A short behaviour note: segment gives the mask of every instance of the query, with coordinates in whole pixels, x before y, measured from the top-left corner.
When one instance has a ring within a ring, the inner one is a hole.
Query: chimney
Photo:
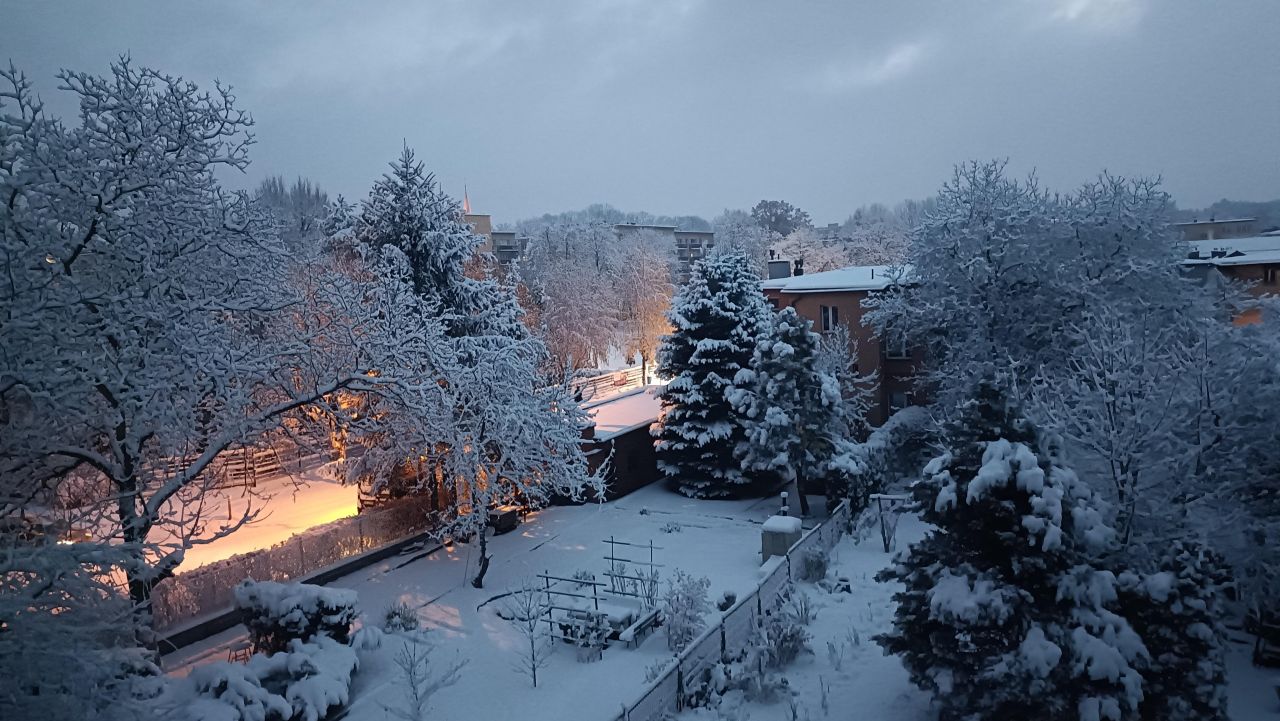
[[[770,260],[768,263],[767,278],[771,280],[776,279],[786,278],[791,276],[791,263],[787,260]]]

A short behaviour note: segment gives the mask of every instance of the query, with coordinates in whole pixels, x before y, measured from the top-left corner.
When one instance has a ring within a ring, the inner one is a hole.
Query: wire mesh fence
[[[715,625],[709,628],[677,655],[676,663],[650,683],[634,703],[625,706],[614,721],[657,721],[665,716],[682,710],[688,688],[717,663],[736,656],[748,648],[754,641],[761,618],[776,612],[786,600],[793,574],[792,561],[794,556],[798,569],[800,555],[813,550],[830,551],[848,527],[850,516],[849,504],[845,501],[841,503],[823,523],[808,531],[794,544],[785,557],[777,557],[767,561],[772,567],[761,583],[726,612]]]

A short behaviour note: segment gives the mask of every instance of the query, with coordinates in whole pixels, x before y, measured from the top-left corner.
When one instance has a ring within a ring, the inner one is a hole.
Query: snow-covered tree
[[[406,146],[388,174],[374,184],[355,224],[355,235],[359,242],[374,248],[393,246],[399,249],[407,260],[414,292],[425,299],[435,302],[450,334],[460,336],[503,335],[518,338],[527,333],[519,320],[520,312],[513,294],[489,277],[475,278],[467,277],[467,268],[475,257],[483,239],[464,223],[460,205],[441,190],[433,174],[425,172],[423,164],[416,160],[412,150]]]
[[[651,373],[658,349],[663,337],[672,330],[666,316],[674,293],[669,250],[656,244],[633,242],[624,251],[624,262],[614,281],[614,297],[618,307],[622,350],[628,358],[640,357],[643,376],[647,378]]]
[[[1194,371],[1187,349],[1185,324],[1172,325],[1156,313],[1144,314],[1132,308],[1103,305],[1089,312],[1085,324],[1064,329],[1076,348],[1058,374],[1040,376],[1033,387],[1034,411],[1043,423],[1066,436],[1076,450],[1101,461],[1111,483],[1119,513],[1116,523],[1122,542],[1129,543],[1135,524],[1146,518],[1148,533],[1161,523],[1151,515],[1164,516],[1179,489],[1187,488],[1178,478],[1187,471],[1196,448],[1187,436],[1197,409],[1188,404],[1189,374]]]
[[[924,377],[942,409],[965,393],[977,367],[993,358],[1008,359],[1022,388],[1035,373],[1054,375],[1072,358],[1077,340],[1063,330],[1084,324],[1090,311],[1102,305],[1126,303],[1141,297],[1146,307],[1173,311],[1182,299],[1184,286],[1177,274],[1176,248],[1167,230],[1168,199],[1155,181],[1103,177],[1068,195],[1055,195],[1039,187],[1034,178],[1021,182],[1006,177],[1003,162],[963,164],[939,193],[937,204],[912,233],[909,257],[910,280],[868,300],[867,320],[882,334],[903,333],[926,352],[930,372]]]
[[[661,392],[664,414],[656,446],[659,470],[684,494],[694,497],[725,497],[740,494],[749,489],[751,482],[733,453],[746,436],[746,420],[727,397],[737,372],[749,367],[756,343],[769,320],[769,311],[760,288],[760,279],[750,272],[746,258],[739,254],[712,256],[696,264],[690,281],[678,291],[669,316],[673,329],[659,350],[659,374],[672,379]]]
[[[134,644],[134,616],[132,607],[110,582],[111,571],[128,561],[121,548],[89,543],[18,542],[7,534],[0,549],[0,662],[0,715],[5,718],[90,719],[129,719],[143,717],[142,683],[159,672]]]
[[[78,472],[102,478],[112,490],[90,527],[102,530],[98,542],[120,543],[129,556],[120,569],[145,627],[151,588],[181,565],[185,549],[234,533],[253,513],[223,522],[212,522],[204,502],[219,454],[279,425],[282,418],[337,391],[367,384],[370,357],[324,340],[338,334],[317,317],[301,322],[291,259],[247,196],[224,193],[213,176],[219,168],[244,169],[250,122],[226,87],[209,94],[186,82],[121,60],[106,78],[70,71],[59,74],[64,87],[80,99],[79,122],[68,125],[44,112],[27,79],[12,69],[2,75],[11,87],[0,94],[0,193],[0,256],[7,271],[0,297],[0,469],[5,515],[10,515]],[[318,292],[331,297],[357,297],[361,293],[337,273],[311,279]],[[363,345],[376,342],[373,332],[346,333]]]
[[[490,563],[486,533],[490,509],[513,503],[540,509],[556,497],[603,499],[606,488],[602,473],[590,474],[581,443],[581,432],[590,420],[575,400],[567,378],[557,383],[546,383],[539,374],[545,351],[536,339],[524,339],[486,350],[465,362],[446,366],[438,388],[426,388],[427,395],[440,398],[444,420],[424,436],[432,444],[420,446],[428,468],[438,468],[456,505],[440,518],[439,533],[460,537],[476,536],[479,555],[473,585],[481,588]]]
[[[589,420],[573,396],[566,378],[551,384],[542,375],[546,349],[537,337],[483,336],[449,337],[433,299],[424,299],[412,290],[412,272],[399,249],[389,247],[371,252],[382,259],[374,266],[388,291],[376,305],[391,328],[380,333],[386,336],[410,335],[398,327],[417,328],[420,341],[397,357],[396,383],[378,384],[369,392],[373,399],[359,416],[342,419],[364,452],[354,455],[345,468],[349,480],[373,479],[376,489],[398,475],[395,470],[406,465],[416,470],[410,489],[427,495],[438,512],[437,531],[443,536],[478,537],[479,565],[473,583],[479,588],[489,567],[486,530],[490,509],[504,504],[546,505],[554,496],[580,498],[588,492],[603,497],[603,477],[589,474],[581,445],[581,431]]]
[[[824,371],[818,364],[820,342],[809,321],[799,316],[792,307],[774,314],[758,341],[749,367],[738,371],[728,397],[745,420],[747,433],[734,452],[748,473],[763,474],[764,479],[778,479],[790,486],[799,498],[802,515],[809,513],[805,491],[810,481],[826,481],[829,490],[843,487],[839,479],[852,470],[851,441],[841,430],[848,427],[841,387],[835,376]]]
[[[775,240],[770,249],[778,258],[792,260],[795,271],[809,274],[837,269],[854,264],[842,242],[835,238],[825,238],[812,228],[801,227]]]
[[[785,201],[761,200],[752,208],[751,215],[759,226],[779,236],[786,236],[798,229],[811,227],[811,221],[808,213],[796,207]]]
[[[748,211],[727,209],[711,222],[715,232],[715,252],[738,252],[746,256],[753,271],[763,277],[766,272],[772,235],[770,231],[759,225]]]
[[[277,232],[287,248],[294,253],[312,253],[319,249],[319,242],[324,234],[323,226],[330,209],[327,194],[309,180],[299,177],[290,185],[286,185],[283,176],[269,176],[261,182],[255,194],[255,200],[268,211],[277,225]]]
[[[1010,408],[1000,382],[982,380],[948,430],[948,452],[928,464],[921,482],[922,518],[935,527],[877,579],[902,582],[893,630],[876,639],[888,651],[901,655],[914,683],[933,694],[947,718],[1132,719],[1143,696],[1140,665],[1148,655],[1138,635],[1115,610],[1118,591],[1114,574],[1098,568],[1093,559],[1114,541],[1091,491],[1068,469],[1036,454],[1035,431]]]
[[[504,602],[502,615],[516,630],[522,639],[520,647],[516,651],[518,660],[514,665],[517,670],[530,678],[533,688],[537,687],[538,671],[545,667],[555,649],[546,618],[551,610],[551,603],[547,594],[531,579],[526,578],[519,589],[510,594]]]
[[[1159,561],[1154,571],[1146,573],[1128,571],[1118,574],[1120,601],[1126,617],[1143,640],[1150,657],[1138,668],[1143,676],[1143,698],[1139,716],[1144,721],[1224,721],[1228,718],[1225,664],[1225,631],[1222,624],[1218,587],[1225,575],[1217,555],[1194,543],[1176,542],[1159,551]]]
[[[821,335],[814,361],[816,370],[834,378],[840,389],[843,405],[838,433],[859,442],[866,439],[872,430],[867,419],[873,403],[873,393],[878,381],[878,371],[867,374],[859,373],[857,366],[857,343],[847,324],[839,323],[832,330]]]

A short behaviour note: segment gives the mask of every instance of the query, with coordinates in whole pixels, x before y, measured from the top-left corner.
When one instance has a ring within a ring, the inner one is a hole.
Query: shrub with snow
[[[677,569],[662,599],[663,623],[666,629],[669,648],[673,651],[681,651],[704,629],[704,617],[710,609],[709,594],[710,581],[706,578],[696,578]]]
[[[810,549],[801,553],[800,580],[811,582],[818,582],[826,577],[829,564],[829,554],[823,549]]]
[[[247,579],[235,588],[235,604],[257,652],[273,653],[284,650],[293,639],[308,641],[319,634],[344,644],[348,641],[351,628],[356,616],[357,594],[353,591],[298,583],[260,582]]]
[[[160,702],[169,719],[176,721],[321,721],[331,710],[348,703],[351,680],[359,664],[355,650],[324,636],[317,636],[312,642],[290,641],[287,651],[269,655],[256,654],[245,664],[218,662],[195,668],[187,678],[175,681]]]
[[[402,601],[389,605],[385,612],[382,628],[388,632],[396,632],[413,631],[420,628],[420,621],[415,611]]]
[[[811,637],[798,616],[791,612],[783,612],[771,618],[764,623],[763,632],[766,665],[770,668],[778,669],[790,665],[803,653],[811,650],[809,644]]]
[[[950,451],[927,465],[920,490],[927,500],[922,517],[936,527],[877,579],[902,582],[893,630],[876,638],[887,651],[900,655],[915,684],[933,693],[946,718],[1014,718],[1095,721],[1133,717],[1143,696],[1139,667],[1148,654],[1136,632],[1116,611],[1118,590],[1115,575],[1094,565],[1098,554],[1108,548],[1114,533],[1103,523],[1098,501],[1072,471],[1036,457],[1035,432],[1011,410],[996,383],[983,381],[947,432]]]

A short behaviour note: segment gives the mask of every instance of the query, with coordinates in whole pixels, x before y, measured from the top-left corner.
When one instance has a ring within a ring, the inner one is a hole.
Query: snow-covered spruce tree
[[[659,470],[680,492],[691,497],[710,498],[737,496],[752,489],[751,479],[733,454],[746,437],[746,421],[727,396],[737,372],[749,367],[757,340],[769,320],[769,311],[760,288],[760,279],[751,273],[746,258],[738,253],[712,256],[697,264],[688,283],[678,292],[668,317],[674,329],[664,340],[658,354],[658,374],[672,379],[661,392],[664,414],[656,446]]]
[[[1222,611],[1218,597],[1218,584],[1223,574],[1217,556],[1195,543],[1175,542],[1161,551],[1157,569],[1151,573],[1121,572],[1118,577],[1121,603],[1126,617],[1143,640],[1150,656],[1139,668],[1144,680],[1140,718],[1144,721],[1226,721],[1228,717],[1224,659],[1225,633],[1220,620]]]
[[[514,294],[489,277],[477,278],[467,277],[467,270],[483,240],[464,223],[460,205],[442,191],[433,174],[428,173],[406,145],[399,159],[391,164],[391,172],[375,183],[356,220],[355,235],[362,244],[375,248],[391,245],[399,249],[407,259],[414,291],[424,299],[435,302],[451,336],[482,336],[499,335],[519,338],[527,335]]]
[[[1143,695],[1137,666],[1147,655],[1140,639],[1124,619],[1113,612],[1117,594],[1115,575],[1094,567],[1092,558],[1112,542],[1113,532],[1104,523],[1089,489],[1069,470],[1037,456],[1035,432],[1009,407],[1004,393],[996,382],[983,380],[948,429],[949,451],[926,466],[919,490],[923,498],[922,518],[936,527],[876,578],[901,582],[893,630],[876,639],[888,651],[900,655],[915,684],[932,693],[947,720],[1023,718],[1085,720],[1133,718]]]
[[[802,514],[808,514],[808,504],[804,491],[810,481],[826,481],[829,489],[838,491],[844,485],[839,481],[851,468],[850,441],[841,431],[848,426],[844,416],[844,401],[838,379],[818,366],[819,338],[811,329],[811,323],[797,314],[793,307],[774,314],[767,330],[758,341],[749,367],[738,371],[728,395],[735,409],[745,419],[746,434],[734,451],[746,472],[766,474],[794,487],[793,492],[798,495]]]

